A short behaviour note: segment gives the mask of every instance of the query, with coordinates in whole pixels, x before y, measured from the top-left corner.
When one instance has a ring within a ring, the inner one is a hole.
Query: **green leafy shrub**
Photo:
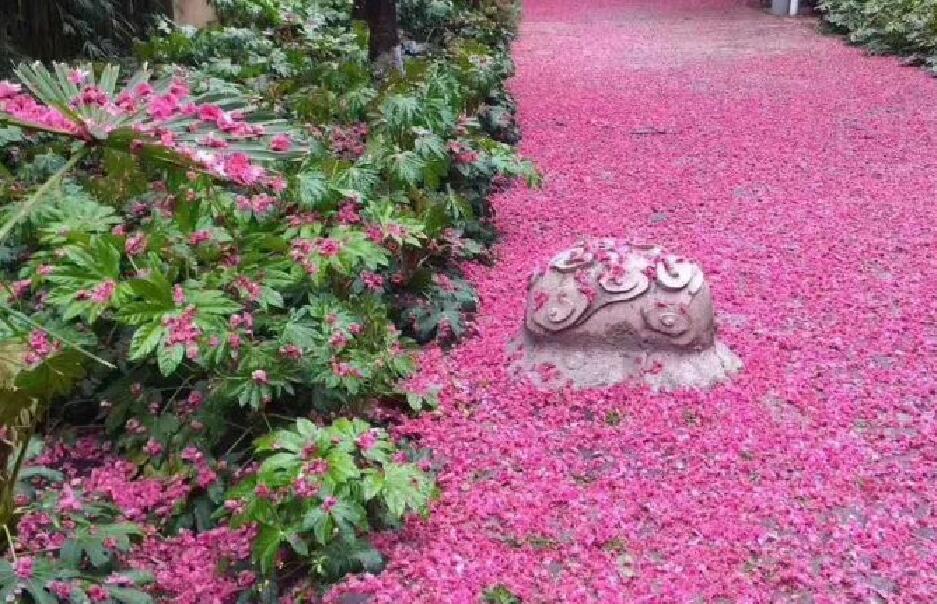
[[[522,600],[510,591],[506,586],[500,584],[486,590],[484,594],[484,600],[485,604],[521,604]]]
[[[873,52],[879,54],[901,54],[933,67],[937,65],[937,3],[933,0],[822,0],[819,5],[827,22],[836,30],[846,34],[851,42],[866,46]]]
[[[233,514],[232,527],[250,523],[260,527],[253,554],[262,571],[269,573],[281,558],[282,548],[287,547],[318,574],[334,578],[352,569],[380,570],[381,556],[359,538],[373,526],[392,526],[398,524],[407,512],[426,513],[432,484],[417,466],[406,461],[406,455],[398,451],[382,429],[372,427],[360,420],[339,419],[327,427],[320,427],[307,420],[299,420],[291,429],[276,431],[258,440],[254,450],[262,458],[256,472],[228,492],[225,508]]]

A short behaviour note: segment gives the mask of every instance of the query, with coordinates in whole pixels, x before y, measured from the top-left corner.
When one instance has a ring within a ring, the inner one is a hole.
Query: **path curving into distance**
[[[483,298],[477,334],[448,356],[427,353],[421,379],[446,386],[439,412],[424,414],[399,430],[436,452],[443,495],[432,516],[378,542],[390,559],[384,574],[350,580],[331,594],[371,594],[371,603],[481,603],[483,590],[500,583],[529,603],[627,603],[937,602],[937,236],[937,80],[892,58],[871,57],[817,31],[815,21],[772,18],[740,0],[527,0],[513,88],[519,102],[524,151],[546,174],[541,191],[515,187],[495,200],[502,238],[496,266],[468,269]],[[521,323],[527,276],[538,262],[584,235],[654,240],[700,261],[713,285],[722,337],[745,360],[746,370],[734,383],[711,392],[656,396],[635,388],[545,394],[510,379],[505,347]]]

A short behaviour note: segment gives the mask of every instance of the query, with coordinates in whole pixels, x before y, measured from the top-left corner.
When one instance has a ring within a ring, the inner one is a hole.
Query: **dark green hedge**
[[[927,65],[931,69],[937,68],[937,0],[822,0],[820,7],[827,23],[835,30],[846,35],[852,43],[863,45],[876,54],[896,54],[910,57],[912,61]]]

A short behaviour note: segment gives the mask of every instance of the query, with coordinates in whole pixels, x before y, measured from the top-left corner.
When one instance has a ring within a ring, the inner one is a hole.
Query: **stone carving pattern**
[[[716,343],[711,295],[702,268],[687,258],[667,253],[657,245],[636,245],[608,238],[580,242],[552,257],[548,269],[533,274],[529,289],[525,336],[533,360],[556,361],[572,374],[581,374],[585,382],[594,382],[615,353],[642,368],[610,369],[608,381],[620,381],[646,371],[648,363],[669,365],[673,370],[668,378],[676,386],[712,385],[740,368],[741,362],[724,346]]]

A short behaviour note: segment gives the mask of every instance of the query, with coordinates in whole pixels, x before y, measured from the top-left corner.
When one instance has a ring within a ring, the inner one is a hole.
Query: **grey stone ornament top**
[[[546,270],[537,271],[531,278],[521,342],[525,355],[518,367],[543,386],[560,385],[570,380],[578,387],[599,387],[627,381],[647,383],[652,389],[666,391],[687,388],[708,388],[727,380],[743,366],[737,356],[716,338],[712,296],[702,268],[692,260],[666,252],[658,245],[637,245],[609,238],[582,241],[554,256]],[[551,381],[540,368],[553,366],[558,372]]]

